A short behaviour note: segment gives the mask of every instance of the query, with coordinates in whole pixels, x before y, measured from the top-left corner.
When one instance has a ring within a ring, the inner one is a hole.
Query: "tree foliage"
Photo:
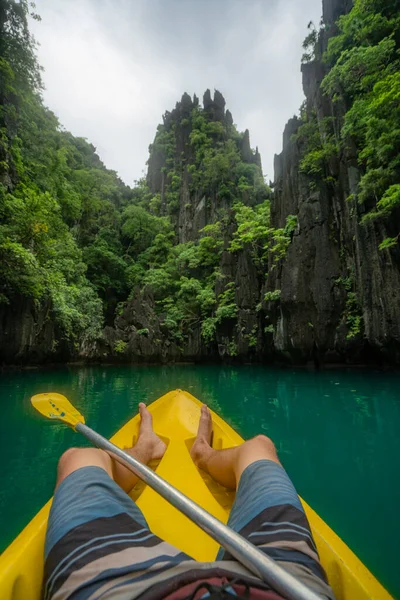
[[[363,224],[378,219],[388,218],[400,205],[400,109],[400,21],[399,4],[397,0],[355,0],[353,9],[338,20],[339,34],[330,39],[325,59],[330,69],[322,84],[323,90],[335,99],[343,102],[347,108],[341,133],[343,147],[350,142],[356,144],[361,175],[359,184],[358,201],[364,204],[367,211],[362,220]]]
[[[350,154],[357,157],[360,174],[357,193],[350,196],[363,205],[361,223],[366,224],[376,220],[389,219],[400,206],[399,192],[400,178],[400,16],[398,0],[355,0],[351,10],[340,17],[336,25],[337,33],[329,38],[328,47],[325,54],[321,55],[326,24],[318,33],[311,22],[309,27],[310,31],[303,45],[306,52],[303,58],[305,62],[323,58],[327,67],[327,73],[322,82],[321,89],[334,102],[333,111],[336,117],[320,118],[310,103],[304,105],[301,112],[301,124],[294,138],[301,151],[300,171],[308,176],[311,191],[321,182],[335,185],[339,162],[343,157]],[[383,241],[380,246],[381,250],[394,247],[396,236]]]
[[[117,249],[108,246],[119,226],[118,203],[126,201],[129,192],[112,171],[106,170],[90,144],[62,130],[54,114],[43,106],[40,94],[40,72],[34,52],[34,41],[27,28],[28,3],[2,0],[0,4],[1,33],[0,38],[0,101],[0,301],[8,304],[21,295],[41,304],[50,301],[53,315],[66,338],[75,341],[99,336],[103,322],[103,305],[98,293],[108,288],[115,289],[117,279],[124,267],[119,263],[119,272],[115,272],[116,262],[121,261]],[[109,280],[99,274],[102,268],[108,272]],[[110,263],[107,268],[101,266],[107,259]],[[88,275],[92,268],[93,281]],[[111,229],[107,240],[106,229]]]
[[[128,300],[139,289],[153,295],[162,331],[179,345],[194,327],[199,327],[204,340],[213,344],[219,324],[236,322],[238,311],[235,283],[221,273],[222,253],[249,251],[262,276],[266,277],[269,252],[278,262],[285,254],[295,227],[294,217],[289,217],[285,228],[274,230],[270,225],[269,191],[256,159],[245,162],[242,150],[243,135],[232,124],[214,120],[199,106],[180,122],[165,118],[150,148],[151,157],[162,157],[163,193],[152,193],[146,180],[140,180],[132,190],[124,185],[116,173],[105,168],[92,145],[64,130],[53,113],[44,106],[41,94],[41,70],[35,57],[35,44],[27,25],[28,14],[35,8],[25,0],[0,0],[0,303],[8,304],[25,297],[43,308],[48,306],[47,318],[53,318],[65,339],[75,346],[99,338],[105,324],[112,325],[116,316],[121,316]],[[178,219],[183,207],[183,190],[190,200],[194,195],[216,199],[217,209],[193,241],[178,243]],[[186,158],[176,152],[183,129],[188,132]],[[115,355],[124,355],[129,348],[126,340],[118,340],[113,348]],[[230,355],[237,353],[236,343],[229,340]],[[251,346],[257,342],[255,330],[248,339]],[[139,335],[150,335],[146,327]]]

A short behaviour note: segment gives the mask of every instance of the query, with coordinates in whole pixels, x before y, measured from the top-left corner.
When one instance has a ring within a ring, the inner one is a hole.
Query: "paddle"
[[[111,454],[113,458],[125,466],[195,523],[223,547],[242,564],[268,584],[271,588],[282,594],[288,600],[317,600],[321,597],[309,589],[270,558],[240,535],[232,530],[167,482],[146,466],[85,425],[85,419],[69,401],[63,395],[55,393],[47,393],[33,396],[31,400],[33,407],[47,418],[64,422],[78,432],[82,434],[96,446]]]

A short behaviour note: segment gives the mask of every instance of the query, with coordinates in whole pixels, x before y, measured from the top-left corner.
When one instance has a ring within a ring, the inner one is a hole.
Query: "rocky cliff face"
[[[51,307],[49,302],[39,305],[32,300],[19,297],[15,299],[13,304],[0,306],[0,364],[39,364],[49,362],[66,361],[71,358],[73,351],[72,347],[63,340],[52,316]]]
[[[400,213],[395,213],[389,223],[359,225],[364,208],[346,201],[357,189],[360,173],[354,149],[350,148],[327,163],[324,180],[311,182],[310,177],[301,173],[300,162],[304,154],[303,142],[295,137],[302,122],[298,119],[291,119],[286,126],[283,138],[283,152],[275,158],[275,187],[271,210],[272,226],[282,227],[288,214],[298,214],[298,226],[287,256],[278,269],[271,271],[268,282],[268,290],[281,289],[279,305],[268,305],[275,324],[274,342],[275,352],[293,361],[338,362],[342,363],[379,362],[400,363],[400,248],[381,251],[377,248],[383,239],[400,229]],[[320,59],[303,65],[303,83],[307,114],[314,113],[320,126],[327,117],[332,118],[335,131],[339,132],[343,124],[344,106],[321,93],[321,82],[328,69]],[[351,10],[352,3],[348,0],[323,0],[323,14],[326,27],[319,40],[321,54],[327,48],[328,38],[337,32],[334,23],[338,16]]]
[[[400,210],[394,212],[390,220],[359,224],[366,207],[348,199],[357,194],[361,174],[356,149],[351,143],[324,161],[321,176],[312,177],[300,166],[307,152],[307,140],[301,132],[304,118],[290,119],[284,131],[282,153],[275,157],[275,180],[271,208],[271,228],[284,229],[289,215],[296,215],[297,223],[286,251],[278,261],[271,253],[267,279],[247,247],[234,252],[228,250],[236,225],[232,210],[233,200],[239,198],[244,205],[253,206],[266,199],[239,189],[238,185],[218,177],[211,169],[208,178],[198,176],[199,166],[204,167],[204,154],[199,161],[193,137],[193,116],[200,107],[198,98],[184,94],[173,110],[165,113],[149,154],[147,187],[159,214],[170,217],[178,244],[198,243],[204,227],[220,222],[223,227],[223,246],[214,287],[215,299],[230,290],[236,312],[216,323],[214,341],[205,342],[200,323],[193,320],[181,338],[171,336],[156,298],[148,287],[136,287],[111,328],[106,326],[101,340],[83,344],[79,357],[87,360],[162,362],[193,360],[285,361],[298,364],[400,364],[400,250],[398,245],[384,250],[378,250],[382,239],[396,235],[400,229]],[[74,349],[65,342],[55,326],[49,303],[38,309],[34,302],[16,299],[15,304],[2,307],[0,313],[0,361],[11,363],[65,360],[78,357]],[[304,92],[306,99],[303,115],[311,117],[323,138],[327,119],[334,135],[339,140],[347,106],[321,93],[321,83],[329,69],[321,58],[331,36],[337,33],[336,19],[352,10],[352,0],[323,0],[324,28],[318,36],[316,58],[302,66]],[[261,171],[261,155],[251,149],[249,132],[239,135],[221,93],[207,90],[203,97],[203,107],[199,112],[206,118],[209,147],[222,147],[228,140],[246,166]],[[11,169],[0,173],[0,183],[12,188],[14,175]],[[5,146],[0,152],[0,158],[10,152]],[[0,123],[12,132],[12,124]],[[201,280],[201,272],[190,275]]]
[[[219,267],[219,276],[215,284],[215,295],[217,299],[230,285],[233,290],[233,300],[237,308],[237,313],[234,318],[227,318],[217,325],[215,339],[207,344],[202,336],[200,319],[186,330],[183,339],[177,342],[170,337],[151,293],[147,290],[135,290],[133,297],[127,304],[121,316],[116,319],[114,327],[105,329],[102,347],[84,349],[85,355],[97,357],[113,356],[117,360],[146,361],[205,360],[218,359],[259,360],[265,353],[265,342],[262,333],[262,316],[257,307],[261,301],[262,280],[247,250],[232,253],[227,250],[236,226],[232,211],[233,202],[240,194],[229,176],[225,182],[212,174],[199,177],[199,171],[203,168],[204,158],[199,163],[193,138],[200,130],[196,128],[196,112],[199,108],[199,100],[185,93],[172,111],[164,113],[162,124],[150,149],[147,178],[147,185],[152,195],[159,199],[160,215],[168,215],[173,223],[178,244],[198,242],[202,235],[202,229],[217,222],[223,223],[223,250]],[[249,131],[239,134],[233,126],[233,119],[229,110],[225,110],[225,98],[216,90],[213,97],[208,89],[203,96],[203,105],[199,113],[203,122],[199,129],[211,126],[211,137],[204,141],[208,148],[220,148],[230,141],[234,152],[239,152],[240,160],[246,165],[254,165],[261,178],[261,160],[258,150],[251,150]],[[250,198],[244,194],[242,201],[251,205],[266,198]],[[195,275],[201,279],[205,275],[201,268]],[[232,186],[233,192],[228,191],[227,186]],[[123,348],[123,352],[114,349]]]
[[[157,135],[154,143],[150,148],[150,155],[148,163],[147,183],[152,194],[160,194],[161,213],[170,215],[175,225],[179,243],[198,240],[203,227],[220,219],[224,212],[231,208],[231,203],[228,197],[224,195],[213,185],[194,184],[190,167],[195,161],[194,149],[190,141],[192,126],[191,118],[193,110],[199,106],[199,101],[195,94],[193,100],[186,92],[171,112],[167,111],[163,117],[163,125],[165,129],[165,135],[171,135],[172,139],[170,144],[157,144]],[[221,142],[227,139],[229,129],[233,126],[233,118],[229,110],[225,110],[225,100],[222,94],[216,89],[213,99],[209,89],[203,95],[203,114],[208,121],[221,124],[221,130],[216,129],[215,143]],[[249,132],[247,129],[237,142],[242,159],[246,163],[255,164],[261,168],[261,159],[257,148],[255,152],[251,149]],[[170,210],[168,195],[171,187],[166,176],[172,165],[181,178],[177,193],[176,205]]]

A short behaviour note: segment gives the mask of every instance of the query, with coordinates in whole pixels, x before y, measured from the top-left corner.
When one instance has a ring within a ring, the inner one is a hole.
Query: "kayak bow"
[[[156,473],[220,521],[226,524],[234,499],[234,493],[225,489],[195,467],[189,453],[197,432],[201,403],[187,392],[176,390],[170,392],[148,406],[153,418],[154,431],[167,443],[167,451],[158,465],[154,465]],[[306,503],[302,501],[311,526],[322,564],[338,600],[390,600],[391,597],[355,555],[329,527]],[[0,597],[5,600],[39,600],[42,580],[44,541],[51,499],[0,557]],[[214,559],[220,545],[150,487],[139,482],[130,494],[143,512],[152,531],[157,535],[197,560],[209,561]],[[219,449],[231,447],[242,443],[243,439],[224,421],[213,412],[213,447]],[[114,435],[111,441],[120,448],[131,447],[137,438],[140,420],[137,414]]]

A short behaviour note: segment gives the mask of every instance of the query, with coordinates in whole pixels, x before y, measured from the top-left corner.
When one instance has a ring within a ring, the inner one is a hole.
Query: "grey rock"
[[[321,180],[311,188],[309,178],[301,173],[299,167],[304,151],[294,137],[301,122],[295,117],[289,121],[283,134],[283,152],[275,157],[274,196],[271,207],[271,224],[275,227],[284,227],[287,215],[297,215],[298,226],[285,259],[274,269],[271,260],[267,291],[282,290],[279,302],[270,304],[268,310],[274,323],[274,344],[276,355],[294,362],[314,361],[318,364],[329,362],[355,363],[364,362],[389,362],[395,364],[400,363],[400,252],[398,248],[381,252],[378,247],[382,239],[400,230],[400,212],[393,214],[390,223],[359,225],[362,208],[350,206],[346,199],[356,191],[360,175],[357,166],[355,149],[350,147],[339,160],[328,161],[326,175],[332,183]],[[317,60],[302,67],[304,89],[308,111],[315,111],[318,120],[334,116],[335,131],[339,132],[343,123],[344,107],[321,93],[320,85],[327,67]],[[363,325],[356,336],[351,334],[347,317],[348,293],[341,282],[351,277],[352,292],[357,300]],[[324,21],[332,24],[342,13],[351,9],[351,3],[341,0],[324,2]],[[332,31],[330,30],[322,41],[324,48]]]
[[[19,297],[9,304],[0,306],[0,364],[37,364],[65,360],[73,354],[73,349],[62,340],[60,332],[55,325],[54,315],[52,314],[50,301],[45,302],[40,305],[29,299]]]

